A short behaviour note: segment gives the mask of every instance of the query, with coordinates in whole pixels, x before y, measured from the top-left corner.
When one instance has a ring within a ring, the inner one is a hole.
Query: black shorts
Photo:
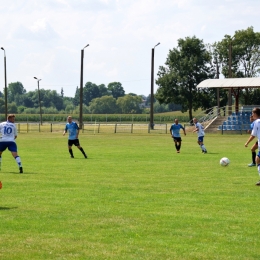
[[[181,137],[173,137],[174,141],[177,142],[181,142],[182,141]]]
[[[80,146],[79,139],[76,139],[72,140],[68,140],[68,146],[73,146],[71,145]]]

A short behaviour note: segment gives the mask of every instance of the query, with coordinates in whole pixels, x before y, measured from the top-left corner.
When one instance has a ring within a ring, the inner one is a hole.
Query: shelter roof
[[[200,84],[196,87],[199,88],[260,88],[260,77],[257,77],[253,78],[236,78],[216,79],[207,79],[199,83]]]

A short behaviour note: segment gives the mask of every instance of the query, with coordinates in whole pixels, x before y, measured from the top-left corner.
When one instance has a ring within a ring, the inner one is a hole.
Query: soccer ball
[[[220,164],[222,166],[228,166],[230,164],[230,160],[228,158],[224,157],[222,159],[221,157]]]

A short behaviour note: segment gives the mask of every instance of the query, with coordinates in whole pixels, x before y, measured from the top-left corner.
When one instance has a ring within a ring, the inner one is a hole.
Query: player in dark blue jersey
[[[180,129],[184,129],[183,130],[185,136],[186,134],[185,128],[182,125],[178,123],[178,119],[175,119],[174,122],[175,123],[171,125],[170,131],[171,137],[172,137],[174,142],[175,142],[175,146],[177,153],[180,153],[181,143],[182,141],[180,133]]]
[[[68,122],[65,127],[63,134],[64,136],[67,132],[67,131],[69,132],[68,143],[68,149],[71,156],[71,158],[75,158],[74,157],[72,149],[72,145],[78,146],[76,147],[81,151],[85,158],[87,158],[87,156],[84,151],[82,147],[80,145],[78,137],[79,133],[79,128],[76,122],[72,121],[72,117],[70,116],[68,116],[67,120]]]

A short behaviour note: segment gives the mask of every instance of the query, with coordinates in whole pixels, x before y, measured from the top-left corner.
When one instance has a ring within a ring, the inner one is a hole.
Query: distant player
[[[182,125],[178,123],[178,119],[175,119],[174,122],[174,124],[172,124],[170,129],[170,133],[172,137],[174,142],[175,142],[175,146],[177,153],[180,153],[181,143],[182,141],[180,133],[180,129],[182,129],[184,133],[185,136],[186,134],[185,128]]]
[[[256,142],[256,144],[255,142],[251,148],[252,156],[252,163],[248,164],[248,167],[256,166],[256,160],[255,162],[256,155],[256,151],[258,148],[258,142]],[[251,124],[250,126],[250,130],[247,131],[250,133],[251,133],[254,125],[254,120],[255,120],[251,114],[250,119]]]
[[[251,135],[245,144],[245,147],[247,147],[250,142],[256,137],[258,138],[258,146],[259,148],[260,140],[260,108],[255,108],[252,110],[252,114],[254,121],[255,119],[254,124],[251,134]],[[260,175],[260,151],[258,147],[258,152],[255,159],[257,166],[259,177]],[[260,180],[255,184],[258,186],[260,186]]]
[[[19,172],[23,174],[23,170],[21,160],[17,152],[17,146],[15,140],[17,137],[17,130],[15,124],[14,125],[15,119],[15,115],[13,114],[9,114],[6,122],[2,122],[0,125],[0,131],[2,136],[0,140],[0,170],[1,168],[2,154],[6,149],[7,147],[16,161],[19,168]]]
[[[193,121],[195,128],[193,131],[193,132],[197,132],[198,136],[198,141],[197,141],[200,146],[200,147],[202,151],[202,153],[207,153],[206,147],[204,145],[203,140],[205,135],[204,128],[202,125],[203,124],[200,124],[196,118],[193,118]]]
[[[80,145],[78,137],[79,133],[79,128],[76,122],[72,121],[72,117],[70,116],[68,116],[67,120],[68,122],[65,127],[63,134],[63,137],[67,132],[67,131],[69,132],[68,143],[68,149],[71,156],[71,158],[75,158],[74,157],[72,149],[72,145],[74,145],[81,151],[85,158],[87,158],[87,156],[84,151],[82,147]]]

